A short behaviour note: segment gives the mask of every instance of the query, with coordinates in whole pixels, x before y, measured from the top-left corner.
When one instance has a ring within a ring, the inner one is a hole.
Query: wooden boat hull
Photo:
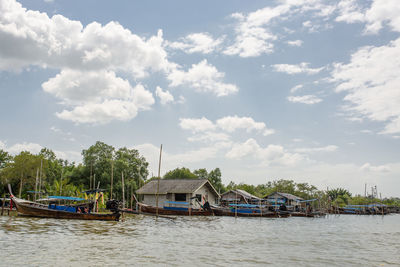
[[[264,213],[257,212],[251,213],[243,213],[239,212],[235,213],[235,211],[227,208],[212,208],[213,212],[215,216],[228,216],[247,217],[266,217],[275,218],[288,217],[290,213],[286,212],[275,212],[267,211]]]
[[[297,212],[291,212],[290,215],[292,217],[321,217],[325,216],[325,213],[313,213]]]
[[[207,211],[205,210],[191,209],[191,211],[185,210],[172,210],[166,209],[159,207],[158,210],[158,214],[161,215],[167,215],[188,216],[209,216],[214,214],[211,210]],[[157,213],[157,209],[156,207],[143,204],[139,204],[139,208],[140,212],[146,213],[155,214]]]
[[[119,221],[120,213],[105,214],[95,213],[80,213],[49,209],[46,205],[36,203],[22,200],[16,198],[12,198],[13,202],[17,208],[17,212],[25,216],[39,217],[44,218],[67,219],[92,220],[115,221]]]

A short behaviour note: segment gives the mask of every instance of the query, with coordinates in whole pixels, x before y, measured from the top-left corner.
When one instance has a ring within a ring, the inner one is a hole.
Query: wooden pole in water
[[[42,171],[43,163],[43,159],[41,159],[40,171],[39,178],[39,198],[41,197],[41,193],[42,177]]]
[[[130,198],[131,202],[130,200],[130,207],[132,211],[133,209],[133,186],[131,183],[131,194]]]
[[[262,210],[261,199],[261,197],[259,201],[260,209],[260,217],[262,217]]]
[[[39,172],[39,168],[37,168],[37,170],[35,182],[35,190],[34,197],[34,201],[36,201],[37,197],[37,190],[38,184]]]
[[[60,182],[60,196],[62,196],[62,188],[63,174],[64,168],[62,168],[62,170]]]
[[[20,184],[19,193],[19,198],[21,198],[22,190],[23,178],[23,174],[21,174]]]
[[[2,217],[4,213],[5,199],[5,195],[4,193],[3,197],[2,206],[1,215]]]
[[[122,186],[122,196],[123,200],[122,198],[123,204],[123,208],[125,208],[125,192],[124,177],[123,172],[121,172]]]
[[[111,182],[110,195],[110,199],[113,199],[113,167],[114,163],[112,162],[114,162],[112,158],[111,163]]]
[[[90,178],[90,184],[89,188],[90,190],[93,189],[92,184],[92,176],[93,168],[93,164],[91,161],[90,174],[89,180]]]
[[[160,150],[159,162],[158,175],[157,185],[156,198],[156,215],[158,218],[158,198],[159,192],[160,176],[161,161],[162,149],[162,145],[161,143]]]
[[[236,202],[235,207],[235,218],[237,218],[237,207],[238,203],[237,196],[237,189],[235,189],[235,204]]]

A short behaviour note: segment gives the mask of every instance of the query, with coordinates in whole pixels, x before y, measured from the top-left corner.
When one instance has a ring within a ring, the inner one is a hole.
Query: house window
[[[200,194],[196,194],[196,196],[195,196],[198,201],[201,202],[202,200],[202,195]]]
[[[186,201],[186,194],[175,194],[175,201]]]

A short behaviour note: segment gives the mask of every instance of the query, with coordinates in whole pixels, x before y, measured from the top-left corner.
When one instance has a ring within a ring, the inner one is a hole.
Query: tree
[[[188,169],[188,168],[183,167],[181,168],[177,168],[173,170],[169,171],[164,175],[163,179],[195,179],[199,178]]]
[[[5,167],[7,163],[8,163],[12,160],[12,156],[7,152],[1,149],[0,150],[0,170]]]
[[[221,172],[219,168],[217,168],[213,170],[208,174],[208,179],[210,182],[219,193],[223,193],[225,190],[224,185],[223,187],[221,176],[222,176]]]
[[[193,173],[194,174],[196,175],[198,179],[208,179],[209,175],[206,169],[204,168],[196,170],[194,170]]]
[[[115,148],[102,142],[98,141],[94,145],[90,146],[87,150],[82,150],[83,163],[86,168],[86,173],[89,173],[89,178],[85,182],[86,186],[92,188],[96,188],[99,181],[103,187],[110,184],[111,170],[111,162],[113,159]]]

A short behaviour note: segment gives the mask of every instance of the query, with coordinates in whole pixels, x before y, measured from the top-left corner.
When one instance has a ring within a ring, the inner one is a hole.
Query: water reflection
[[[400,236],[400,215],[384,216],[329,216],[325,218],[245,218],[219,217],[178,217],[174,219],[150,217],[139,215],[126,216],[124,222],[85,221],[44,219],[24,217],[0,217],[0,241],[2,261],[1,265],[7,266],[12,265],[46,266],[63,265],[71,266],[126,265],[167,265],[178,266],[189,265],[204,266],[208,265],[219,266],[254,266],[271,264],[275,266],[379,266],[400,265],[400,246],[398,240]],[[26,255],[21,258],[21,250]]]

